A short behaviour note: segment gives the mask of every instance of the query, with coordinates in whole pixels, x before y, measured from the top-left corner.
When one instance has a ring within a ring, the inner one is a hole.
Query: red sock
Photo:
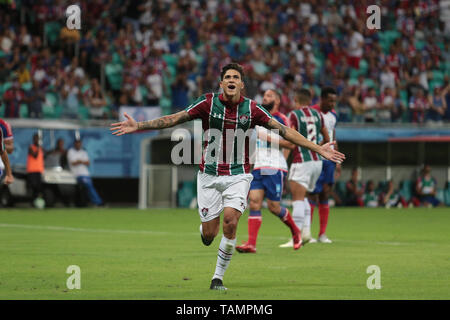
[[[327,227],[329,212],[329,207],[328,203],[326,204],[319,204],[319,213],[320,225],[320,229],[319,236],[325,233]]]
[[[312,226],[313,216],[313,215],[315,207],[315,203],[309,202],[311,211],[311,224]]]
[[[256,243],[258,232],[262,222],[262,218],[263,217],[259,216],[248,217],[248,233],[249,235],[248,244],[250,244],[254,246],[256,246]]]
[[[288,210],[285,216],[282,220],[290,229],[292,234],[294,235],[295,233],[299,231],[299,230],[294,221]]]

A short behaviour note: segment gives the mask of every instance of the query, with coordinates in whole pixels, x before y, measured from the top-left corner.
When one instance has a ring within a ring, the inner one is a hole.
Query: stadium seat
[[[444,201],[446,206],[450,206],[450,188],[447,188],[444,192]]]
[[[32,83],[30,82],[24,82],[26,83],[22,83],[21,88],[26,91],[27,91],[31,90],[32,86]]]
[[[366,60],[365,59],[361,59],[360,62],[359,68],[360,74],[366,74],[368,70],[369,66]]]
[[[178,63],[178,56],[176,55],[168,54],[164,54],[162,57],[165,62],[166,62],[168,66],[176,68],[176,67]]]
[[[185,207],[185,208],[189,207],[192,200],[192,199],[196,197],[196,188],[194,188],[195,184],[194,185],[194,181],[184,181],[179,188],[177,193],[177,197],[178,207]]]
[[[439,82],[443,82],[444,80],[444,73],[442,71],[438,70],[433,70],[432,73],[433,76],[432,77],[433,81]]]
[[[438,189],[436,193],[436,197],[441,203],[445,203],[445,190],[441,189]]]
[[[48,42],[49,46],[54,46],[59,39],[59,38],[61,27],[60,23],[56,21],[53,21],[45,23],[44,28],[44,35]]]
[[[337,181],[335,185],[336,191],[336,192],[343,202],[344,203],[346,203],[346,198],[347,194],[346,187],[346,182],[344,181]]]
[[[120,90],[122,83],[122,74],[123,66],[119,63],[109,63],[105,65],[105,73],[109,84],[113,90]]]
[[[3,85],[2,92],[1,92],[2,94],[2,98],[4,93],[5,92],[10,88],[12,87],[12,82],[5,82]]]
[[[415,41],[415,48],[420,51],[423,50],[426,44],[426,42],[424,41]]]
[[[170,99],[166,97],[162,97],[160,100],[160,105],[162,113],[162,115],[168,115],[172,113],[172,104]]]
[[[413,192],[412,188],[413,184],[412,181],[408,180],[403,180],[400,184],[400,195],[403,196],[406,201],[409,201],[412,197],[412,192]]]
[[[28,118],[28,106],[25,104],[21,104],[19,110],[19,117],[22,118]]]
[[[367,78],[365,79],[364,80],[364,84],[369,88],[374,88],[376,89],[377,87],[374,81],[375,80],[369,79],[371,78]]]

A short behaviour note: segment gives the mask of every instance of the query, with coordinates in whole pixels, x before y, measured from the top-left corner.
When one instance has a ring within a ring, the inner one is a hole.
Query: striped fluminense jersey
[[[319,111],[312,109],[308,107],[304,107],[293,111],[289,114],[289,119],[292,127],[309,140],[317,144],[319,135],[324,123],[321,113]],[[301,163],[309,161],[315,161],[322,160],[321,156],[315,152],[305,148],[298,147],[294,148],[293,155],[292,163]]]
[[[269,112],[252,100],[241,96],[239,103],[232,103],[225,101],[222,94],[209,93],[198,98],[195,102],[185,109],[193,119],[201,119],[203,130],[203,150],[201,162],[199,167],[202,172],[212,175],[234,175],[246,173],[250,173],[249,148],[249,141],[250,137],[247,131],[258,125],[264,126],[272,117]]]

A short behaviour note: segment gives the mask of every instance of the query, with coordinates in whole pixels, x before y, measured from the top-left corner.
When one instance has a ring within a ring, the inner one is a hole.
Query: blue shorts
[[[440,201],[436,198],[435,197],[430,195],[426,195],[426,196],[421,197],[420,201],[423,203],[426,202],[432,204],[434,206],[435,206],[439,205]]]
[[[323,164],[321,173],[316,183],[315,189],[314,189],[312,193],[314,194],[322,192],[324,183],[325,184],[332,185],[334,184],[334,174],[336,166],[336,163],[332,161],[328,160],[323,160]]]
[[[250,190],[264,190],[266,198],[272,201],[281,201],[283,190],[284,181],[286,174],[283,170],[269,169],[257,169],[252,171],[253,179],[250,186]]]

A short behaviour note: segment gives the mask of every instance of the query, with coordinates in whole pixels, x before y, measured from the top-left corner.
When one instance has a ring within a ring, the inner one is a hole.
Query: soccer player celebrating
[[[310,218],[307,214],[307,206],[310,206],[305,201],[307,193],[313,191],[322,169],[322,159],[319,153],[309,149],[300,146],[293,149],[293,158],[289,174],[290,189],[292,194],[293,218],[296,224],[302,232],[309,230]],[[319,132],[324,136],[322,143],[329,144],[329,137],[322,116],[319,111],[308,107],[311,103],[311,92],[307,89],[300,89],[296,95],[295,102],[295,109],[289,115],[291,127],[314,143],[318,140]],[[280,247],[291,247],[295,245],[291,239],[288,243],[280,245]],[[302,235],[302,239],[306,243],[309,239]]]
[[[261,208],[264,197],[266,197],[268,208],[272,213],[280,218],[291,230],[295,250],[299,249],[301,245],[301,236],[300,231],[294,222],[287,208],[281,206],[280,203],[282,195],[285,175],[287,171],[287,163],[282,151],[278,147],[291,149],[295,146],[278,135],[269,131],[263,127],[257,126],[256,157],[253,172],[252,170],[253,179],[250,186],[249,198],[250,206],[250,212],[248,220],[248,241],[240,246],[236,246],[236,251],[243,253],[256,253],[256,243],[258,232],[262,222]],[[271,113],[272,117],[285,126],[289,126],[289,121],[286,116],[279,112],[279,107],[281,100],[279,93],[270,89],[265,92],[263,97],[262,106]]]
[[[318,241],[322,243],[333,243],[325,234],[328,222],[329,210],[329,206],[328,201],[332,187],[334,183],[334,174],[337,163],[323,159],[322,171],[315,188],[311,194],[311,219],[312,219],[315,206],[318,200],[318,206],[320,226],[318,238]],[[337,116],[334,109],[336,105],[337,97],[336,91],[330,87],[324,87],[321,91],[320,103],[311,107],[320,112],[324,120],[324,123],[331,141],[335,141],[335,129],[337,121]],[[317,241],[311,237],[307,230],[304,236],[310,238],[310,244]],[[337,149],[337,143],[332,147]]]
[[[263,108],[254,101],[240,95],[244,88],[243,70],[240,65],[232,63],[222,68],[220,86],[223,91],[221,94],[211,93],[204,94],[184,110],[171,115],[148,121],[137,122],[125,112],[126,121],[111,124],[111,133],[118,136],[142,130],[154,130],[172,127],[190,120],[201,119],[204,133],[203,152],[197,179],[197,190],[198,208],[201,221],[200,232],[202,241],[206,246],[210,245],[219,231],[220,223],[220,215],[223,210],[223,235],[219,246],[216,267],[209,289],[218,290],[226,290],[223,284],[224,274],[229,265],[235,247],[237,225],[240,217],[246,208],[248,191],[253,178],[250,173],[249,152],[249,139],[245,136],[243,152],[239,152],[238,141],[244,140],[239,136],[257,125],[263,126],[269,129],[278,130],[283,138],[295,144],[311,150],[320,154],[326,158],[338,162],[344,161],[345,156],[332,148],[332,143],[320,146],[308,140],[296,131],[283,125],[276,120]]]

